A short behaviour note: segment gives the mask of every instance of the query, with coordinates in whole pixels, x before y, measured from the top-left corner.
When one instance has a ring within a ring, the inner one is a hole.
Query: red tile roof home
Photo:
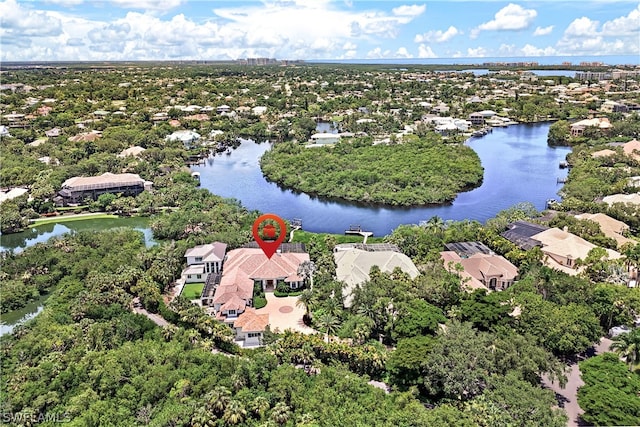
[[[463,258],[453,251],[445,251],[440,253],[447,269],[455,273],[455,269],[450,269],[449,263],[459,264],[463,267],[462,276],[469,279],[465,285],[471,289],[475,289],[484,287],[488,288],[505,289],[513,283],[518,274],[518,269],[504,257],[492,254],[476,253],[467,258]]]
[[[248,307],[243,313],[239,315],[238,319],[234,323],[234,328],[238,328],[242,330],[242,332],[264,332],[266,328],[269,324],[269,314],[257,314],[254,308]]]
[[[636,159],[640,159],[640,142],[636,139],[630,141],[623,145],[623,150],[626,155],[632,157]]]
[[[267,258],[262,249],[248,248],[242,248],[228,252],[220,284],[216,290],[213,299],[213,304],[225,304],[235,296],[239,297],[247,301],[251,299],[253,295],[254,280],[283,280],[287,282],[303,281],[297,274],[297,269],[302,262],[309,261],[309,255],[305,253],[278,253],[273,255],[271,259]]]

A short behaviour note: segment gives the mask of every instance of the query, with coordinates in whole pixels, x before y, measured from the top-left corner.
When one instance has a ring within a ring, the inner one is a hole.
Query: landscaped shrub
[[[264,307],[267,305],[267,301],[266,298],[259,296],[254,296],[253,302],[254,308],[259,309]]]

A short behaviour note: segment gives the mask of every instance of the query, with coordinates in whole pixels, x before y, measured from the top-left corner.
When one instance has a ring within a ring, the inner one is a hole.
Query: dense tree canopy
[[[268,179],[285,187],[315,195],[361,202],[392,205],[422,205],[452,201],[458,192],[478,186],[482,179],[482,169],[477,154],[467,146],[442,144],[435,140],[436,136],[432,136],[427,139],[415,140],[397,145],[372,145],[364,141],[339,143],[334,147],[319,147],[311,148],[289,143],[276,145],[261,158],[261,168]]]

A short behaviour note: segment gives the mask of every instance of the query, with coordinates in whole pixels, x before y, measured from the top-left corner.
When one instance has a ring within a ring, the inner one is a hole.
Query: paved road
[[[134,307],[133,310],[135,313],[144,315],[152,321],[157,325],[161,327],[164,327],[170,324],[167,322],[163,317],[158,314],[153,313],[149,313],[148,311],[143,308],[138,308]]]
[[[560,406],[566,411],[569,419],[567,425],[569,427],[589,426],[590,425],[580,419],[580,415],[585,412],[579,406],[577,400],[577,394],[578,388],[585,384],[580,377],[580,371],[577,363],[573,363],[568,366],[567,379],[567,383],[564,389],[557,384],[551,383],[547,377],[543,376],[542,381],[543,385],[556,393],[556,397]],[[609,351],[612,341],[604,336],[599,343],[594,348],[594,353],[588,357]]]

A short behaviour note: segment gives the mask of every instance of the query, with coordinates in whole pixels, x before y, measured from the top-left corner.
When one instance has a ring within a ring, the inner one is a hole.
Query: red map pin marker
[[[270,259],[284,240],[286,236],[286,224],[281,218],[273,214],[264,214],[256,219],[253,225],[253,229],[252,230],[254,238],[266,256]],[[259,226],[267,220],[273,220],[279,225],[280,231],[277,239],[275,238],[277,231],[274,225],[267,222],[262,229],[262,235],[266,237],[266,240],[262,237],[259,231]]]

